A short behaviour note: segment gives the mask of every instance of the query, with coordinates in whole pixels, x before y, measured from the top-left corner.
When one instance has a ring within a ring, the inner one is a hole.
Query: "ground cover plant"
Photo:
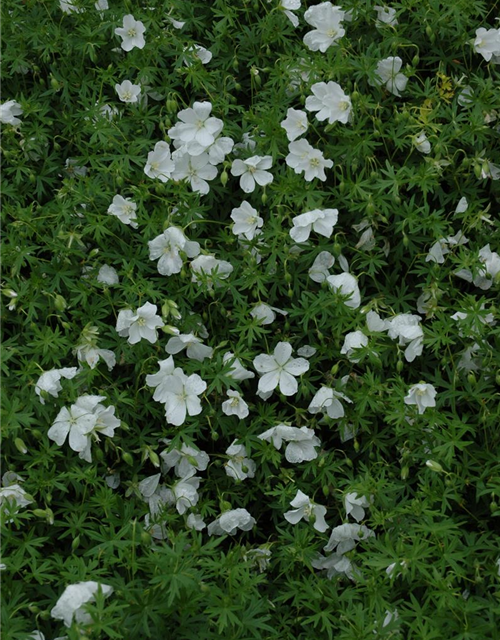
[[[499,638],[500,602],[500,343],[498,330],[500,162],[500,8],[487,0],[402,0],[386,6],[367,0],[347,0],[340,5],[296,0],[125,0],[6,0],[3,4],[2,132],[3,262],[1,289],[3,307],[2,632],[6,639],[313,639],[360,640],[375,638],[480,640]]]

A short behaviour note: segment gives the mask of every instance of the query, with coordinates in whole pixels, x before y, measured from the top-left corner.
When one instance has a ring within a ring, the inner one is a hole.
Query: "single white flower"
[[[125,51],[129,51],[136,47],[140,49],[143,49],[145,45],[144,33],[146,29],[143,23],[134,19],[132,15],[128,14],[123,17],[123,26],[115,29],[114,33],[122,38],[121,48]]]
[[[329,270],[334,264],[335,260],[334,256],[330,253],[326,251],[323,251],[318,254],[308,272],[310,278],[314,281],[320,283],[326,280],[326,278],[330,275]]]
[[[171,338],[170,338],[165,348],[166,352],[171,355],[179,354],[185,348],[187,357],[201,362],[206,358],[211,358],[213,354],[213,348],[202,344],[201,339],[191,334],[180,334]]]
[[[316,569],[321,570],[326,570],[328,580],[343,574],[351,580],[355,580],[354,571],[354,567],[348,558],[341,554],[333,553],[326,557],[319,554],[317,558],[311,561],[311,565]]]
[[[360,308],[361,300],[361,296],[357,281],[357,279],[352,275],[348,273],[343,273],[339,275],[331,275],[326,278],[326,280],[334,292],[338,293],[344,296],[350,296],[344,303],[347,307],[354,309]]]
[[[116,330],[120,336],[128,338],[129,344],[136,344],[143,338],[147,340],[151,343],[155,343],[158,338],[157,328],[164,326],[162,319],[156,314],[157,306],[147,302],[137,309],[135,313],[129,309],[121,310],[118,315],[116,327]]]
[[[212,52],[198,44],[193,44],[184,48],[184,52],[188,52],[196,58],[199,59],[202,64],[208,64],[211,60],[213,56]],[[183,61],[186,66],[191,66],[191,62],[187,56],[183,56]]]
[[[132,84],[130,80],[125,80],[120,84],[116,84],[115,88],[121,101],[127,103],[137,103],[141,90],[140,85],[136,85]]]
[[[315,28],[304,36],[303,40],[306,46],[312,51],[320,51],[323,53],[332,45],[336,43],[346,32],[342,27],[342,21],[345,16],[345,12],[340,9],[340,7],[334,6],[329,2],[323,2],[307,9],[304,15],[306,22]]]
[[[298,489],[296,496],[289,504],[295,509],[286,512],[284,515],[285,519],[292,524],[297,524],[300,520],[305,519],[308,523],[311,518],[312,519],[314,528],[321,533],[325,532],[329,527],[325,520],[326,511],[326,507],[317,504],[311,501],[309,497],[299,490]]]
[[[400,57],[388,57],[378,62],[375,72],[376,78],[374,84],[379,86],[384,85],[390,93],[399,97],[406,87],[408,79],[405,75],[399,72],[402,66],[403,62]]]
[[[203,411],[199,397],[206,390],[207,386],[206,382],[201,379],[199,375],[195,374],[188,376],[179,368],[176,368],[173,373],[169,381],[168,390],[164,392],[165,413],[167,422],[176,426],[181,426],[185,421],[186,415],[193,416],[198,415]]]
[[[291,108],[287,109],[287,118],[279,123],[283,129],[285,129],[288,140],[292,142],[293,141],[305,134],[308,128],[308,122],[307,115],[304,111]]]
[[[21,120],[15,116],[23,115],[23,110],[18,102],[14,100],[9,100],[0,105],[0,123],[4,124],[8,124],[13,126],[17,126],[21,124]]]
[[[253,240],[256,234],[256,231],[263,226],[263,219],[258,214],[257,210],[255,209],[245,200],[238,208],[233,208],[230,217],[235,223],[232,228],[232,232],[236,235],[243,235],[248,240]]]
[[[333,168],[333,161],[329,159],[325,160],[323,153],[319,150],[314,148],[306,139],[302,139],[289,143],[288,148],[289,152],[285,159],[286,164],[297,174],[304,172],[304,179],[309,182],[316,178],[325,181],[326,179],[325,168]]]
[[[47,394],[49,394],[56,398],[58,397],[58,394],[62,387],[60,382],[61,378],[69,379],[73,379],[79,371],[75,366],[70,368],[53,369],[43,373],[39,378],[35,386],[35,392],[39,397],[40,403],[44,405]]]
[[[87,166],[82,166],[78,164],[78,160],[70,157],[66,159],[65,163],[65,167],[67,172],[71,176],[85,177],[87,172]]]
[[[234,176],[240,176],[240,186],[245,193],[250,193],[254,191],[256,183],[261,186],[265,186],[269,184],[273,181],[273,175],[268,171],[272,166],[272,156],[253,156],[245,160],[234,159],[231,168],[231,174]]]
[[[309,362],[303,358],[299,358],[295,359],[291,357],[292,351],[292,346],[287,342],[279,342],[276,346],[272,355],[261,354],[254,359],[253,364],[258,373],[261,374],[258,386],[259,391],[266,393],[275,389],[279,385],[280,392],[287,396],[295,395],[298,389],[298,385],[295,378],[309,370]]]
[[[313,414],[320,412],[326,413],[330,418],[335,419],[344,417],[345,413],[344,408],[340,400],[341,399],[348,403],[352,403],[352,400],[342,393],[328,387],[322,386],[315,395],[309,404],[308,411]]]
[[[7,502],[9,511],[15,510],[15,512],[33,502],[32,498],[19,484],[15,483],[2,487],[0,490],[0,507],[4,506]]]
[[[429,154],[431,150],[431,145],[426,136],[425,132],[421,132],[414,140],[414,145],[421,153],[425,154]]]
[[[229,399],[222,403],[222,410],[224,414],[230,416],[235,415],[242,419],[246,418],[249,414],[249,409],[247,404],[242,397],[239,392],[230,389],[226,392]]]
[[[368,338],[363,332],[359,331],[354,331],[356,332],[351,332],[345,335],[344,342],[340,352],[341,354],[346,355],[349,360],[354,363],[359,362],[359,358],[356,357],[356,350],[368,346]]]
[[[95,417],[95,421],[91,431],[86,434],[86,447],[79,452],[79,457],[90,463],[92,461],[91,450],[92,440],[99,441],[99,436],[104,435],[108,437],[113,437],[115,429],[121,426],[121,421],[114,415],[116,410],[114,406],[105,406],[99,403],[106,399],[105,396],[85,395],[79,397],[73,406],[86,411]]]
[[[330,125],[338,121],[345,124],[349,121],[352,109],[351,99],[344,92],[338,83],[331,81],[327,83],[321,82],[312,85],[311,89],[313,96],[306,97],[305,108],[309,111],[316,112],[316,120],[323,121],[327,119]]]
[[[253,307],[250,311],[250,315],[254,318],[260,321],[260,325],[267,325],[272,323],[276,318],[276,313],[279,313],[284,316],[288,315],[288,312],[268,305],[264,303],[260,303]]]
[[[445,260],[444,256],[449,253],[449,249],[447,245],[446,239],[442,238],[432,245],[426,257],[425,261],[427,262],[431,261],[435,262],[439,264],[443,264]]]
[[[110,371],[113,369],[116,364],[116,355],[110,350],[97,348],[96,344],[82,343],[75,348],[74,352],[77,356],[79,362],[86,362],[92,370],[95,368],[101,358],[103,359]]]
[[[211,535],[226,535],[224,534],[234,535],[238,529],[245,531],[251,530],[256,523],[256,521],[246,509],[240,508],[227,511],[220,516],[214,521],[208,525],[208,534]]]
[[[315,354],[317,350],[313,347],[309,345],[303,345],[305,346],[299,348],[297,351],[298,356],[307,357],[305,358],[311,357]]]
[[[175,168],[175,164],[171,157],[171,151],[167,142],[163,141],[160,141],[155,144],[154,150],[148,153],[147,163],[144,168],[144,173],[151,178],[158,178],[162,182],[166,182],[170,179]]]
[[[268,568],[270,561],[271,553],[271,549],[265,544],[258,547],[254,548],[247,551],[243,556],[243,560],[246,562],[250,562],[252,566],[257,566],[260,573],[264,572]]]
[[[74,0],[59,0],[60,9],[65,13],[69,14],[74,12],[75,13],[80,13],[84,11],[84,9],[77,6],[73,5]]]
[[[201,479],[193,476],[188,478],[182,478],[175,483],[166,493],[166,501],[170,504],[175,504],[177,510],[180,515],[182,515],[189,509],[197,504],[199,499],[199,495],[197,491]]]
[[[370,504],[368,500],[365,496],[358,496],[358,493],[353,492],[347,493],[344,497],[344,503],[346,511],[346,515],[351,516],[358,522],[364,519],[365,515],[365,508],[368,508]]]
[[[293,227],[290,231],[290,236],[295,242],[300,243],[307,241],[312,230],[325,237],[330,238],[333,232],[333,228],[336,224],[338,220],[338,209],[316,209],[297,216],[293,218]]]
[[[375,533],[363,525],[346,523],[336,527],[332,530],[329,541],[323,549],[327,552],[335,551],[339,554],[344,554],[353,549],[358,541],[367,539],[371,537],[375,537]]]
[[[162,462],[162,472],[167,472],[173,468],[177,476],[181,478],[188,478],[195,475],[196,471],[202,471],[206,470],[209,463],[209,457],[207,453],[183,443],[180,449],[165,450],[160,455]],[[170,445],[170,440],[164,438],[163,442]]]
[[[236,358],[232,352],[226,352],[223,356],[223,364],[230,363],[230,369],[226,375],[236,381],[241,381],[254,378],[255,377],[255,373],[249,370],[245,369],[238,358]]]
[[[485,60],[489,62],[493,56],[497,56],[500,55],[500,29],[486,29],[482,27],[476,30],[476,38],[473,43],[474,51],[482,55]]]
[[[481,264],[481,268],[479,268],[475,277],[470,270],[463,269],[457,272],[456,275],[475,285],[483,290],[488,290],[492,285],[500,270],[500,257],[498,253],[491,251],[489,243],[480,249],[479,254],[479,260]]]
[[[294,27],[297,27],[299,23],[299,18],[292,12],[300,8],[301,4],[301,0],[280,0],[280,6],[284,11],[285,14],[288,18]]]
[[[423,383],[419,383],[411,386],[403,402],[408,405],[416,405],[419,414],[423,414],[426,408],[436,406],[435,398],[438,393],[432,384]]]
[[[223,121],[215,117],[210,117],[212,106],[211,102],[194,102],[193,107],[182,110],[178,113],[179,122],[173,127],[168,130],[168,134],[172,140],[179,141],[181,145],[187,145],[187,151],[192,156],[197,156],[202,154],[206,149],[212,145],[223,127]]]
[[[97,0],[94,5],[97,11],[103,11],[109,9],[109,7],[108,0]]]
[[[183,231],[177,227],[169,227],[158,236],[148,243],[150,260],[155,260],[159,258],[157,267],[159,274],[169,276],[180,272],[183,265],[182,252],[192,259],[200,254],[200,246],[198,242],[188,240]]]
[[[217,165],[223,162],[225,158],[232,150],[234,146],[234,142],[231,138],[223,136],[218,136],[214,142],[207,150],[210,164]]]
[[[171,356],[165,360],[159,361],[158,364],[160,368],[156,374],[150,374],[146,376],[146,384],[151,387],[155,388],[153,399],[158,402],[164,403],[167,397],[166,394],[169,390],[170,380],[175,368],[173,357]]]
[[[66,627],[70,627],[74,619],[79,624],[88,624],[92,623],[92,618],[90,614],[85,611],[82,606],[90,602],[94,602],[96,593],[100,588],[105,598],[114,592],[111,586],[93,581],[86,581],[67,586],[50,613],[52,618],[63,621]]]
[[[388,332],[388,336],[392,339],[398,339],[400,346],[406,346],[404,354],[407,362],[413,362],[414,358],[422,354],[423,346],[423,331],[419,323],[421,319],[420,316],[409,314],[398,314],[391,319],[386,321],[386,328]]]
[[[387,320],[382,320],[379,314],[372,310],[367,313],[366,320],[368,330],[372,332],[382,332],[388,329],[389,324]]]
[[[203,530],[206,526],[206,525],[201,515],[191,513],[187,518],[186,523],[187,527],[194,530],[199,531]]]
[[[316,449],[321,446],[321,442],[315,434],[314,430],[306,427],[299,428],[285,425],[279,425],[269,429],[257,437],[261,440],[271,442],[277,450],[280,450],[283,442],[288,442],[285,451],[285,457],[289,463],[300,463],[304,461],[312,461],[318,457],[318,452]]]
[[[192,278],[192,282],[202,282],[203,278],[207,278],[209,286],[211,286],[213,278],[216,277],[221,280],[229,277],[233,270],[233,266],[227,261],[217,259],[212,255],[200,255],[192,261],[190,265],[193,273]]]
[[[104,284],[111,286],[115,285],[119,283],[119,277],[117,272],[115,268],[109,265],[105,264],[99,270],[97,277],[97,281]]]
[[[217,175],[217,168],[210,163],[210,159],[208,153],[203,153],[199,155],[193,156],[186,152],[179,155],[174,151],[175,168],[172,174],[172,180],[185,180],[189,182],[193,191],[202,195],[208,194],[210,190],[208,182],[214,179]]]
[[[80,453],[86,449],[88,442],[88,435],[93,429],[96,423],[97,419],[96,415],[86,407],[82,407],[75,403],[69,408],[63,407],[59,412],[47,433],[49,439],[55,441],[57,445],[62,446],[69,435],[69,445],[72,450]]]
[[[373,8],[377,13],[377,19],[378,23],[386,24],[391,26],[395,26],[399,23],[396,18],[396,9],[388,7],[375,5]]]
[[[125,224],[129,225],[133,228],[137,228],[137,217],[136,212],[137,208],[137,204],[130,199],[122,197],[122,196],[118,194],[113,197],[112,204],[109,205],[107,213],[116,217]]]
[[[239,481],[243,481],[247,478],[253,478],[255,474],[256,466],[254,462],[246,456],[248,455],[246,448],[243,444],[236,444],[238,440],[234,440],[230,446],[226,451],[226,455],[229,455],[229,459],[224,465],[227,475]]]

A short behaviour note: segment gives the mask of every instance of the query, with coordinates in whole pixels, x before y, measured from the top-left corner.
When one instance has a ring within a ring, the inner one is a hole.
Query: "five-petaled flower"
[[[300,520],[304,519],[308,522],[311,520],[315,529],[323,534],[329,527],[325,520],[326,507],[315,503],[305,494],[302,491],[298,490],[296,496],[289,504],[295,509],[285,512],[284,516],[286,520],[292,524],[297,524]]]
[[[271,392],[279,385],[280,392],[287,396],[292,396],[297,392],[298,388],[296,377],[301,375],[309,370],[309,362],[303,358],[299,358],[295,359],[291,357],[292,351],[292,346],[287,342],[279,342],[275,347],[273,355],[268,355],[262,354],[256,357],[253,362],[255,368],[261,376],[259,380],[258,388],[260,392],[265,393]]]
[[[404,403],[408,405],[416,405],[419,414],[423,414],[427,408],[436,406],[435,398],[438,393],[432,384],[422,383],[417,383],[411,387],[404,399]]]
[[[132,15],[128,14],[123,17],[123,26],[115,29],[114,33],[122,38],[121,48],[125,51],[129,51],[136,47],[140,49],[143,49],[145,45],[144,33],[146,29],[143,23],[134,19]]]

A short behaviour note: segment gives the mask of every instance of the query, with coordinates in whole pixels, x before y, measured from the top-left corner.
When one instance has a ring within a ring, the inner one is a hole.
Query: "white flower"
[[[466,106],[473,103],[473,99],[472,99],[474,95],[472,87],[468,84],[458,95],[457,100],[458,104],[462,106]]]
[[[347,307],[355,309],[359,307],[361,303],[361,296],[356,277],[348,273],[343,273],[339,275],[331,275],[326,278],[326,280],[334,292],[338,293],[344,296],[350,296],[344,303]]]
[[[406,568],[408,565],[406,561],[404,560],[399,561],[401,562],[394,562],[389,565],[386,569],[386,574],[390,577],[392,577],[392,573],[393,574],[396,567],[398,565],[402,568]],[[402,573],[400,572],[399,571],[396,575],[397,578]]]
[[[199,415],[202,411],[201,403],[198,396],[202,394],[207,388],[206,382],[201,379],[199,375],[195,374],[187,376],[180,368],[176,368],[169,380],[168,389],[164,392],[165,413],[167,422],[176,426],[182,425],[186,419],[186,415],[193,416]]]
[[[240,186],[245,193],[250,193],[254,191],[256,182],[259,186],[264,186],[273,182],[273,175],[268,171],[272,166],[272,156],[253,156],[245,160],[234,159],[231,168],[231,174],[234,176],[240,176]]]
[[[300,139],[302,140],[291,142],[288,146],[289,153],[285,159],[287,166],[293,169],[296,174],[303,172],[305,181],[311,181],[315,178],[326,181],[325,168],[333,168],[333,160],[325,160],[323,154],[320,150],[316,149],[305,139]]]
[[[76,6],[73,3],[74,0],[59,0],[59,2],[60,8],[63,12],[68,14],[73,12],[78,13],[82,13],[83,9]]]
[[[431,145],[426,136],[425,132],[421,132],[414,140],[415,147],[423,154],[429,154],[431,150]]]
[[[229,459],[224,465],[227,475],[239,481],[243,481],[247,478],[254,478],[256,466],[252,460],[247,457],[248,454],[245,446],[241,444],[236,444],[238,440],[234,440],[230,446],[226,451],[226,455],[230,456]]]
[[[474,41],[473,46],[475,52],[481,54],[486,61],[490,61],[494,55],[495,56],[500,55],[500,29],[486,29],[482,27],[476,30],[476,38]]]
[[[255,209],[245,200],[238,208],[233,208],[230,217],[235,223],[232,228],[232,232],[236,235],[243,235],[247,240],[251,240],[255,237],[257,229],[263,227],[263,219],[258,214],[257,210]]]
[[[193,107],[182,110],[178,113],[179,122],[173,127],[168,130],[168,135],[174,140],[178,141],[183,145],[187,145],[187,150],[190,155],[195,156],[201,155],[204,151],[214,143],[217,136],[223,128],[223,121],[214,117],[210,117],[212,106],[211,102],[194,102]]]
[[[408,79],[405,75],[399,72],[402,66],[402,59],[399,57],[388,57],[378,62],[375,72],[376,77],[375,84],[378,85],[385,85],[388,91],[394,95],[399,97],[406,87]]]
[[[319,438],[315,435],[314,430],[304,427],[299,428],[285,425],[279,425],[269,429],[257,437],[261,440],[271,442],[277,450],[280,450],[283,442],[284,441],[289,443],[285,450],[285,457],[289,463],[300,463],[304,461],[312,461],[318,457],[318,453],[315,448],[322,446]]]
[[[443,238],[433,244],[426,257],[425,261],[427,262],[431,261],[435,262],[439,264],[443,264],[445,260],[444,256],[449,252],[446,240]]]
[[[323,385],[315,395],[309,404],[308,411],[313,414],[320,412],[326,413],[330,418],[335,419],[344,417],[345,414],[343,406],[339,399],[352,403],[352,401],[344,394]]]
[[[114,196],[111,206],[110,204],[107,211],[111,215],[116,216],[122,223],[129,225],[133,228],[137,228],[137,218],[136,214],[137,204],[130,199],[122,197],[122,196],[118,194]]]
[[[369,503],[368,499],[364,496],[359,497],[357,493],[347,493],[344,497],[344,502],[347,516],[351,515],[354,519],[358,522],[364,519],[365,515],[365,508],[369,508]]]
[[[318,254],[308,272],[310,278],[314,281],[320,283],[326,280],[326,278],[330,275],[329,270],[334,264],[335,260],[334,256],[330,253],[326,251],[323,251]]]
[[[114,590],[111,586],[93,581],[81,582],[67,586],[50,613],[53,618],[63,621],[66,627],[70,627],[74,619],[78,624],[89,624],[93,621],[91,615],[83,610],[83,605],[90,602],[94,602],[96,593],[100,587],[105,597],[109,596]]]
[[[127,103],[137,103],[140,92],[141,94],[141,89],[140,85],[136,85],[132,84],[130,80],[125,80],[120,84],[116,84],[115,89],[117,92],[120,100]]]
[[[19,509],[33,502],[33,500],[29,494],[18,484],[14,483],[0,489],[0,507],[1,507],[8,503],[8,509],[12,512],[15,508],[15,513]]]
[[[294,27],[297,27],[299,23],[298,17],[292,11],[299,9],[301,5],[301,0],[281,0],[280,7],[284,9],[284,12]]]
[[[364,525],[354,524],[344,524],[334,528],[331,533],[328,544],[324,548],[325,551],[330,552],[334,550],[339,554],[344,554],[351,550],[355,547],[357,541],[367,539],[371,537],[375,537],[375,533]]]
[[[308,122],[307,115],[304,111],[291,108],[287,109],[287,116],[285,120],[281,121],[280,125],[286,132],[287,137],[289,141],[293,141],[303,135],[308,130]]]
[[[423,383],[419,383],[411,386],[403,402],[408,405],[416,405],[419,414],[423,414],[426,408],[436,406],[435,398],[438,393],[432,384]]]
[[[304,345],[304,346],[298,349],[297,352],[298,355],[306,358],[311,357],[315,354],[317,350],[313,347],[309,345]]]
[[[72,368],[53,369],[43,373],[39,378],[35,386],[35,393],[39,396],[40,404],[45,404],[45,397],[48,393],[57,399],[58,394],[62,387],[60,382],[61,378],[71,379],[75,377],[78,372],[77,367],[70,367]]]
[[[326,570],[328,579],[331,579],[336,576],[343,574],[350,579],[354,581],[354,568],[350,560],[341,554],[333,553],[326,557],[319,554],[317,558],[311,561],[311,565],[316,569],[321,570]]]
[[[184,52],[188,52],[190,53],[200,60],[202,64],[207,64],[212,60],[213,55],[210,51],[203,47],[197,44],[193,44],[184,48]],[[187,56],[183,56],[183,61],[186,66],[191,66],[191,63]]]
[[[181,251],[191,258],[198,256],[200,252],[200,246],[198,242],[188,240],[182,230],[177,227],[169,227],[158,236],[148,243],[150,260],[155,260],[159,258],[157,267],[159,274],[169,276],[180,272],[183,265],[183,260],[180,254]]]
[[[299,490],[298,489],[296,496],[289,504],[295,509],[286,512],[284,515],[285,519],[292,524],[297,524],[300,520],[305,519],[308,523],[312,516],[313,526],[317,531],[324,533],[329,527],[325,520],[326,507],[317,504],[312,502],[309,497]]]
[[[193,476],[188,478],[182,478],[173,485],[172,488],[167,490],[166,497],[167,502],[171,504],[175,504],[177,510],[180,515],[182,515],[190,508],[196,505],[199,499],[197,491],[201,479]]]
[[[247,404],[241,396],[239,392],[232,390],[228,390],[226,395],[230,398],[222,403],[222,410],[224,414],[230,416],[235,415],[242,419],[246,418],[249,414],[249,409]]]
[[[114,30],[115,34],[122,38],[121,48],[125,51],[129,51],[136,47],[140,49],[143,49],[145,45],[144,33],[146,29],[143,23],[134,19],[132,15],[128,14],[123,17],[123,27],[119,27]]]
[[[385,321],[385,327],[388,332],[388,336],[392,339],[399,338],[399,346],[407,345],[404,355],[407,362],[413,362],[414,358],[422,354],[423,344],[423,331],[419,323],[421,318],[419,316],[411,314],[398,314],[390,320]]]
[[[95,422],[91,431],[86,435],[87,439],[85,448],[79,451],[79,457],[89,462],[92,462],[91,452],[92,438],[99,442],[99,435],[105,435],[109,437],[114,437],[114,430],[121,426],[121,421],[114,415],[115,411],[115,406],[110,406],[106,407],[99,403],[106,398],[103,396],[85,395],[79,397],[73,407],[77,407],[88,412],[95,417]]]
[[[23,110],[18,102],[14,100],[9,100],[4,103],[0,105],[0,123],[9,125],[16,126],[21,124],[21,120],[15,116],[23,115]]]
[[[109,7],[108,0],[97,0],[94,5],[97,11],[103,11],[109,9]]]
[[[481,178],[484,179],[489,178],[493,180],[500,180],[500,166],[494,164],[488,160],[484,160],[482,164],[481,171]]]
[[[338,121],[345,124],[349,121],[352,109],[351,99],[344,92],[338,83],[331,81],[327,83],[321,82],[312,85],[311,90],[314,95],[306,97],[305,108],[309,111],[316,112],[316,120],[323,121],[327,119],[330,125]]]
[[[266,544],[256,548],[250,549],[243,555],[243,560],[246,562],[250,562],[253,566],[257,566],[261,573],[265,571],[268,567],[270,562],[271,550]]]
[[[119,283],[119,277],[117,272],[114,268],[109,265],[105,264],[100,269],[97,276],[97,281],[103,284],[107,284],[107,285],[111,286],[115,285]]]
[[[390,8],[391,7],[379,6],[377,5],[372,8],[377,12],[377,20],[381,23],[387,24],[391,26],[395,26],[399,23],[396,18],[396,9]]]
[[[207,526],[200,515],[191,513],[188,517],[186,521],[187,527],[194,530],[199,531],[203,530]]]
[[[116,364],[116,357],[113,351],[105,349],[98,349],[95,345],[87,343],[77,345],[74,351],[76,354],[79,362],[85,362],[89,365],[91,369],[94,369],[98,363],[100,358],[104,360],[110,372]]]
[[[346,13],[338,7],[333,5],[329,2],[325,2],[308,8],[304,15],[306,22],[316,28],[304,36],[303,41],[310,50],[324,52],[346,33],[341,24]]]
[[[173,355],[179,353],[185,348],[187,357],[201,362],[206,358],[211,358],[213,354],[213,350],[210,346],[203,345],[201,339],[191,334],[180,334],[171,338],[170,338],[165,348],[167,353]]]
[[[472,272],[464,268],[455,274],[469,282],[473,282],[475,286],[479,287],[483,290],[488,290],[492,285],[494,280],[500,272],[500,256],[496,252],[492,252],[489,243],[480,249],[479,254],[479,259],[482,265],[480,269],[477,271],[477,275],[473,277]]]
[[[177,476],[181,478],[188,478],[195,475],[196,471],[205,471],[209,462],[209,457],[207,453],[192,447],[183,443],[180,449],[173,449],[169,451],[163,451],[160,455],[162,462],[162,471],[166,472],[173,468]],[[170,440],[166,439],[162,441],[166,444],[170,444]]]
[[[164,141],[160,141],[155,144],[154,150],[148,153],[147,163],[144,168],[144,173],[151,178],[159,178],[161,182],[166,182],[170,179],[175,168],[175,164],[171,157],[171,152],[168,143]]]
[[[239,509],[230,510],[224,513],[214,521],[208,525],[208,534],[211,535],[226,535],[224,534],[234,535],[238,529],[245,531],[251,530],[256,523],[255,519],[250,514],[246,509],[238,508]]]
[[[289,314],[285,311],[275,307],[271,307],[264,303],[260,303],[252,308],[250,311],[250,315],[254,318],[260,321],[260,325],[267,325],[272,323],[276,318],[276,312],[281,314],[285,316]]]
[[[193,272],[192,279],[193,282],[202,282],[202,278],[203,276],[208,279],[209,286],[211,285],[214,277],[221,279],[227,279],[233,270],[233,266],[227,261],[217,259],[212,255],[201,255],[192,261],[190,265]]]
[[[299,243],[307,241],[312,230],[325,237],[330,238],[333,232],[333,228],[336,224],[338,219],[338,209],[316,209],[297,216],[293,218],[293,227],[290,231],[290,236],[294,241]]]
[[[156,314],[157,306],[147,302],[138,308],[135,314],[131,309],[121,310],[118,315],[116,329],[120,336],[127,337],[130,344],[136,344],[143,338],[147,340],[151,343],[155,343],[158,339],[157,328],[164,326],[162,319]]]
[[[259,391],[265,393],[272,391],[279,385],[280,392],[287,396],[295,395],[298,389],[298,385],[295,377],[299,376],[309,370],[309,362],[303,358],[294,359],[291,357],[292,351],[292,346],[287,342],[279,342],[275,348],[273,356],[263,354],[256,357],[253,361],[254,367],[261,376],[258,386]]]
[[[146,376],[146,382],[148,386],[156,388],[153,397],[155,401],[164,403],[166,399],[166,394],[169,389],[170,379],[174,371],[175,367],[174,361],[172,355],[169,358],[158,362],[160,369],[156,374],[150,374]]]
[[[360,348],[368,346],[368,338],[363,332],[359,331],[347,333],[344,339],[344,343],[341,349],[340,353],[347,356],[350,361],[355,363],[360,361],[356,356],[355,351]]]
[[[78,165],[78,160],[70,157],[66,159],[65,163],[65,167],[69,175],[74,176],[82,177],[86,176],[87,171],[87,167]]]
[[[88,441],[88,435],[93,429],[98,418],[86,407],[82,407],[75,403],[69,408],[63,407],[56,417],[54,422],[47,433],[49,439],[54,440],[58,446],[62,446],[69,434],[69,445],[72,450],[80,453],[86,449]]]
[[[214,166],[223,162],[227,154],[229,154],[233,148],[234,142],[231,138],[222,136],[216,138],[215,142],[207,149],[209,157],[209,162]]]
[[[226,352],[223,357],[223,363],[225,364],[229,362],[231,366],[227,374],[226,375],[236,381],[241,381],[254,378],[255,377],[255,373],[251,371],[244,368],[238,358],[236,358],[232,352]]]
[[[179,155],[175,155],[175,168],[172,174],[172,180],[188,180],[193,191],[202,195],[209,193],[210,189],[207,181],[213,180],[217,175],[217,169],[210,163],[208,153],[203,153],[199,155],[193,156],[188,153],[183,153]]]

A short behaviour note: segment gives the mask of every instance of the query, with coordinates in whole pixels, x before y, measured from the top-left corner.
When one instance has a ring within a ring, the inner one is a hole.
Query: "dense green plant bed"
[[[415,640],[483,640],[500,638],[500,346],[498,316],[500,280],[500,7],[485,0],[402,0],[383,7],[370,0],[348,0],[340,6],[302,0],[108,0],[4,0],[3,5],[2,131],[3,259],[1,290],[3,307],[2,630],[4,640],[38,639],[363,640],[376,637]]]

